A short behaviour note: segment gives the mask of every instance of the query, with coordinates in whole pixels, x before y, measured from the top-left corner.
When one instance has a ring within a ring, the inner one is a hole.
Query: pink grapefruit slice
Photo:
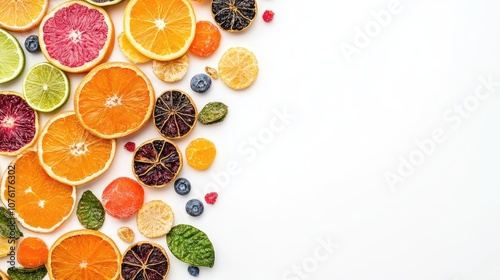
[[[45,57],[50,63],[64,71],[72,73],[78,73],[87,72],[97,65],[107,60],[110,55],[114,45],[114,27],[111,19],[105,10],[82,1],[67,1],[57,6],[44,17],[40,25],[39,32],[39,41],[41,50]]]
[[[31,108],[28,104],[22,97],[20,93],[0,91],[0,155],[12,156],[17,155],[33,145],[36,140],[39,131],[38,122],[38,116],[35,110]]]

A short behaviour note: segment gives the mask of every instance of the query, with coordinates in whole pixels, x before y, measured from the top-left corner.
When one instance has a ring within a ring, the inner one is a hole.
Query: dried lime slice
[[[103,225],[105,218],[105,211],[102,204],[96,196],[89,190],[86,190],[82,195],[77,207],[77,215],[78,219],[83,226],[88,229],[98,230]]]
[[[153,73],[161,80],[165,82],[175,82],[180,80],[186,75],[189,65],[189,59],[186,53],[184,55],[176,59],[168,61],[161,61],[153,60],[152,66],[153,68]]]
[[[0,28],[0,84],[8,82],[18,77],[22,72],[24,68],[25,64],[25,58],[24,53],[17,39],[5,30]]]
[[[24,79],[23,86],[23,94],[28,104],[35,110],[43,112],[51,112],[65,104],[70,94],[70,86],[69,81],[66,75],[63,71],[48,63],[43,62],[32,66]]]
[[[215,253],[213,245],[206,234],[202,231],[190,225],[184,224],[179,224],[172,228],[170,232],[167,235],[167,244],[172,254],[180,260],[191,265],[209,267],[213,267],[215,262]]]

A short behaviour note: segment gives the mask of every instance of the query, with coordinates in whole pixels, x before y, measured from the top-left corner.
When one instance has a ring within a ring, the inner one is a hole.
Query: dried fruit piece
[[[144,203],[144,189],[137,181],[126,177],[119,177],[107,185],[102,194],[103,205],[106,212],[113,217],[121,220],[126,219],[137,213]]]
[[[212,205],[215,204],[216,201],[218,197],[218,194],[215,192],[210,192],[205,195],[205,200],[207,203]]]
[[[143,186],[154,188],[160,188],[165,186],[176,178],[182,168],[182,156],[180,151],[174,143],[165,139],[153,139],[142,144],[137,148],[134,154],[132,167],[134,175]]]
[[[13,216],[13,212],[11,212],[5,208],[1,206],[0,207],[0,236],[6,238],[16,239],[16,240],[23,236],[23,234],[19,229],[17,225],[17,223],[11,223],[14,221],[15,217]],[[2,178],[9,177],[4,175],[4,177]]]
[[[202,109],[198,115],[198,121],[203,124],[212,124],[217,123],[223,121],[226,116],[228,112],[228,106],[221,102],[208,102]]]
[[[136,147],[136,144],[133,142],[127,142],[124,146],[125,149],[130,152],[134,152]]]
[[[184,137],[195,128],[196,121],[197,109],[191,97],[185,92],[178,90],[169,90],[161,94],[157,99],[154,108],[153,117],[155,126],[159,133],[166,138],[172,139],[176,139]]]
[[[211,67],[207,66],[205,68],[205,72],[213,79],[218,79],[219,76],[218,75],[217,70]]]
[[[202,231],[190,225],[184,224],[179,224],[172,228],[172,229],[167,236],[167,244],[172,254],[180,260],[191,265],[207,267],[213,267],[215,262],[215,252],[212,243],[206,234]]]
[[[26,268],[36,268],[43,265],[47,262],[48,256],[49,251],[46,243],[42,239],[35,237],[27,237],[22,239],[18,246],[17,255],[17,260],[19,264]]]
[[[208,21],[198,21],[196,24],[196,30],[195,34],[194,39],[189,48],[189,51],[195,55],[201,57],[207,57],[213,54],[219,47],[221,39],[221,34],[217,26],[212,23]]]
[[[153,72],[156,76],[156,77],[165,82],[175,82],[181,80],[186,74],[188,69],[189,63],[189,59],[187,54],[185,54],[180,57],[169,61],[161,61],[153,60],[152,66],[153,68]]]
[[[154,238],[163,236],[167,234],[171,229],[173,225],[174,219],[174,215],[170,206],[164,202],[160,200],[155,200],[145,203],[139,211],[136,218],[137,226],[138,230],[145,236],[149,238]]]
[[[119,47],[119,48],[125,57],[127,59],[131,62],[136,64],[145,63],[151,61],[151,59],[150,58],[145,56],[141,53],[135,49],[126,36],[124,32],[120,33],[117,39]]]
[[[208,168],[212,163],[215,158],[216,154],[216,150],[215,146],[211,141],[204,138],[197,138],[189,143],[186,149],[186,158],[189,165],[195,169],[200,170],[204,170]]]
[[[17,240],[9,239],[11,238],[7,237],[0,236],[0,257],[4,257],[9,255],[7,254],[12,254],[11,251],[11,246],[14,247],[16,246]],[[0,279],[1,280],[2,280],[1,276]]]
[[[146,279],[151,280],[161,280],[166,279],[170,269],[170,262],[168,256],[162,246],[153,242],[139,242],[129,246],[124,252],[121,264],[121,277],[125,280],[142,280]]]
[[[77,207],[77,215],[78,219],[83,226],[88,229],[98,230],[103,225],[105,218],[105,212],[103,206],[99,200],[90,190],[86,190],[82,195]]]
[[[270,10],[266,10],[263,14],[263,20],[266,22],[271,22],[273,20],[274,16],[274,12]]]
[[[7,268],[7,273],[12,280],[42,280],[47,275],[47,271],[46,267],[43,265],[36,268],[11,267]]]
[[[35,143],[39,131],[38,126],[38,116],[36,111],[30,107],[28,103],[23,98],[20,93],[0,91],[0,140],[0,155],[13,156],[21,153]]]
[[[0,270],[0,280],[11,280],[11,278],[2,270]]]
[[[229,49],[226,53],[224,53],[218,64],[218,72],[221,79],[226,85],[233,89],[238,90],[244,89],[250,86],[256,79],[259,71],[257,59],[253,53],[247,49],[242,47],[234,47]]]
[[[124,241],[128,243],[130,243],[134,241],[135,235],[134,231],[130,228],[125,226],[123,226],[119,228],[117,232],[119,238]]]
[[[257,14],[257,4],[255,0],[212,0],[212,15],[216,23],[224,30],[231,32],[240,32],[247,29],[253,22]]]

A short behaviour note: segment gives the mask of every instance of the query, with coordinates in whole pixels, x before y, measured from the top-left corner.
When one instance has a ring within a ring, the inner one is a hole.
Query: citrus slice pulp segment
[[[0,155],[14,156],[21,153],[26,149],[32,146],[35,142],[39,132],[38,123],[38,116],[35,110],[33,110],[23,98],[20,93],[12,92],[4,92],[0,91]]]
[[[0,27],[13,31],[26,31],[38,25],[44,16],[47,12],[49,4],[49,0],[21,0],[17,1],[2,1],[2,4],[0,8]]]
[[[191,97],[186,93],[179,90],[170,90],[161,94],[157,99],[154,108],[153,117],[155,126],[158,132],[163,136],[170,139],[175,139],[184,137],[193,130],[196,124],[197,109]]]
[[[67,233],[58,238],[54,243],[50,249],[47,264],[47,268],[50,279],[57,280],[83,279],[102,280],[111,280],[118,279],[120,271],[119,269],[121,257],[121,254],[114,241],[104,234],[98,231],[90,230],[76,230]]]
[[[218,67],[218,73],[222,81],[229,87],[236,90],[244,89],[252,85],[257,77],[259,71],[257,59],[253,53],[247,49],[242,47],[233,47],[224,53],[219,62]]]
[[[160,200],[153,200],[143,204],[136,217],[137,227],[140,232],[145,236],[149,238],[154,238],[163,236],[167,234],[171,229],[173,225],[174,221],[174,214],[170,206],[164,202]]]
[[[0,28],[0,84],[8,82],[14,79],[20,75],[24,68],[25,64],[25,58],[24,53],[17,39],[6,31]]]
[[[77,117],[83,126],[92,133],[102,138],[111,139],[126,136],[140,129],[149,119],[152,113],[155,96],[153,87],[147,76],[138,68],[132,64],[119,62],[108,62],[98,66],[86,75],[75,91],[74,105]]]
[[[68,78],[64,72],[48,63],[39,63],[31,68],[28,73],[24,78],[23,89],[24,96],[29,105],[35,110],[43,112],[50,112],[62,106],[67,100],[70,94],[70,87]]]
[[[68,184],[77,186],[89,182],[105,172],[110,166],[113,160],[116,150],[116,140],[103,139],[93,135],[81,126],[74,111],[67,111],[54,116],[48,121],[44,127],[38,142],[38,154],[43,167],[49,176],[61,182]]]
[[[110,56],[110,51],[114,45],[114,27],[111,19],[105,10],[82,1],[69,1],[64,2],[53,9],[45,16],[40,25],[39,34],[40,49],[49,62],[62,70],[72,73],[88,72],[92,68],[106,60]]]
[[[135,176],[142,185],[153,188],[160,188],[165,186],[176,178],[182,168],[182,156],[180,151],[174,143],[165,139],[153,139],[142,144],[137,148],[133,156],[132,169]]]
[[[185,54],[180,57],[169,61],[161,61],[153,60],[152,67],[153,65],[153,72],[156,76],[156,77],[165,82],[175,82],[181,80],[186,74],[188,69],[189,63],[189,59],[187,54]]]
[[[124,15],[124,31],[131,44],[140,52],[146,56],[156,60],[164,61],[174,59],[185,54],[194,38],[196,25],[196,17],[192,6],[189,0],[173,0],[169,1],[151,0],[131,0],[126,7]]]
[[[36,152],[32,151],[28,151],[14,160],[10,165],[15,167],[16,172],[15,189],[15,197],[16,203],[15,212],[17,219],[23,227],[36,232],[51,232],[58,228],[63,222],[67,220],[73,211],[76,199],[76,191],[74,187],[57,181],[48,176],[42,167]],[[10,195],[13,190],[7,179],[9,173],[6,169],[1,184],[1,199],[4,204],[8,205]]]
[[[161,245],[151,242],[139,242],[129,246],[125,251],[122,258],[121,267],[121,279],[128,280],[153,279],[157,280],[166,279],[170,269],[170,262],[168,256]]]
[[[254,21],[256,17],[258,9],[256,0],[213,0],[211,5],[212,9],[212,15],[216,23],[224,30],[231,32],[240,32],[247,29]]]
[[[120,33],[117,39],[118,43],[120,49],[124,55],[130,62],[139,64],[140,63],[145,63],[151,61],[151,59],[150,58],[145,56],[134,48],[134,47],[129,41],[124,32]]]

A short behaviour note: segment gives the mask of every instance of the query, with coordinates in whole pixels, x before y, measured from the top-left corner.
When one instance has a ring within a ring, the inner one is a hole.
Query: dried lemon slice
[[[174,215],[170,206],[164,202],[160,200],[153,200],[143,205],[139,211],[136,218],[137,226],[138,230],[145,236],[149,238],[154,238],[164,236],[170,231],[173,225],[174,219]]]
[[[232,89],[239,90],[249,87],[256,79],[259,71],[257,58],[252,52],[245,48],[241,47],[234,47],[229,49],[226,53],[224,53],[218,64],[218,72],[219,76],[224,83]]]
[[[168,61],[161,61],[153,60],[152,66],[153,68],[153,72],[156,76],[156,77],[165,82],[175,82],[180,80],[186,75],[188,68],[189,64],[189,60],[186,54],[176,59]]]

